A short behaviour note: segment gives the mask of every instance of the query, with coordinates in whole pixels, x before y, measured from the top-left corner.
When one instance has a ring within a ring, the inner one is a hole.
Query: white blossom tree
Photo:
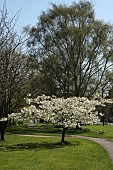
[[[21,120],[33,121],[37,122],[40,119],[42,119],[47,122],[50,122],[55,126],[59,127],[63,129],[62,134],[61,143],[64,143],[66,129],[70,127],[75,127],[80,125],[80,123],[85,124],[90,124],[92,125],[101,123],[100,122],[99,115],[101,116],[102,114],[97,112],[96,110],[96,106],[101,105],[105,106],[103,105],[106,103],[110,103],[113,101],[109,99],[100,99],[97,95],[95,100],[95,98],[92,98],[90,101],[88,98],[84,97],[80,97],[62,98],[58,98],[54,96],[53,97],[42,95],[44,96],[39,96],[36,98],[26,98],[26,102],[28,103],[28,106],[23,108],[21,111],[21,116],[22,116]],[[15,117],[20,119],[20,113],[18,116],[18,113]],[[24,116],[24,120],[23,118]]]

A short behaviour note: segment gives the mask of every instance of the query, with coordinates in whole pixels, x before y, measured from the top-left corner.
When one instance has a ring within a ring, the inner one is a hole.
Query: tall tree
[[[107,24],[102,21],[95,19],[95,16],[92,3],[85,1],[81,1],[78,3],[74,3],[70,6],[62,5],[58,5],[52,4],[52,8],[47,11],[42,13],[36,25],[36,26],[30,28],[26,27],[26,32],[30,35],[30,39],[28,42],[28,47],[37,57],[38,62],[41,63],[40,72],[44,77],[46,81],[50,94],[60,95],[65,96],[81,96],[94,94],[98,90],[103,88],[101,82],[104,81],[106,71],[110,69],[112,64],[111,59],[113,52],[113,48],[112,44],[113,40],[113,27],[109,24]]]
[[[10,114],[12,110],[12,108],[16,107],[17,103],[19,106],[19,97],[24,94],[22,94],[23,87],[25,83],[26,71],[27,71],[26,67],[27,61],[24,54],[22,54],[21,49],[21,47],[24,41],[22,37],[18,36],[16,31],[15,28],[16,21],[17,17],[17,15],[16,15],[11,19],[8,18],[8,14],[6,6],[4,5],[2,10],[0,12],[0,124],[1,140],[4,140],[4,137],[5,129],[7,125],[7,120],[8,114]]]

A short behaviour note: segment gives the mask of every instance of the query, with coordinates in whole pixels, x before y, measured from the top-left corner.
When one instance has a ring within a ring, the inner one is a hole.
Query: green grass
[[[106,138],[111,141],[113,141],[113,127],[109,126],[100,126],[102,125],[94,126],[83,126],[82,129],[77,130],[75,129],[70,129],[67,131],[65,140],[69,141],[68,145],[62,145],[64,146],[59,145],[60,140],[62,131],[60,128],[57,128],[50,124],[38,124],[33,127],[21,126],[23,125],[8,127],[7,132],[5,137],[6,139],[5,143],[0,143],[0,154],[2,158],[0,162],[2,165],[3,170],[6,169],[21,169],[30,170],[34,169],[45,170],[55,170],[59,169],[64,170],[85,170],[83,169],[90,170],[102,170],[112,170],[113,166],[105,150],[99,145],[91,141],[80,139],[72,139],[68,138],[68,136],[77,134],[87,136],[95,137]],[[59,136],[59,138],[44,138],[24,137],[20,137],[13,134],[29,134],[40,135]]]
[[[18,136],[14,134],[6,133],[5,138],[5,142],[0,142],[0,170],[112,170],[113,166],[106,152],[101,146],[94,142],[88,140],[82,139],[72,139],[67,137],[66,140],[68,141],[66,144],[62,145],[59,144],[60,138],[36,138],[32,137]]]
[[[96,125],[94,126],[83,126],[82,130],[78,130],[77,134],[81,135],[86,136],[94,137],[101,138],[113,139],[113,126],[104,125],[106,126],[99,125]]]
[[[9,127],[7,128],[7,132],[14,134],[27,134],[42,135],[57,136],[61,136],[62,132],[62,129],[61,128],[57,128],[55,127],[51,124],[45,124],[39,123],[41,124],[37,124],[33,127],[29,127],[20,125],[21,126],[15,126]],[[104,138],[113,139],[113,126],[109,126],[105,125],[105,126],[100,125],[97,125],[93,126],[82,126],[82,129],[77,130],[75,129],[71,129],[67,130],[66,135],[66,136],[79,134],[80,135],[89,136],[93,137]],[[101,132],[103,133],[100,133]]]
[[[7,132],[9,132],[13,134],[32,134],[36,135],[34,134],[43,135],[48,135],[52,136],[50,135],[54,136],[52,135],[56,136],[60,134],[61,136],[62,130],[59,128],[55,128],[52,124],[48,124],[38,123],[40,124],[36,124],[33,128],[32,126],[29,127],[25,125],[26,126],[21,126],[23,125],[9,127],[7,128]]]

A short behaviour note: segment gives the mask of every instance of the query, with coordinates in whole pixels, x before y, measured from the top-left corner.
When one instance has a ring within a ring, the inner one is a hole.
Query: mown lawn
[[[15,126],[9,127],[7,128],[7,132],[14,134],[35,134],[42,135],[57,136],[61,136],[62,130],[61,128],[57,128],[55,127],[51,124],[47,124],[39,123],[40,124],[35,124],[37,125],[26,127],[28,126]],[[82,126],[82,129],[77,130],[72,128],[73,129],[68,129],[66,133],[66,136],[79,134],[80,135],[95,137],[113,139],[113,126],[109,126],[105,125],[105,126],[100,125],[97,125],[93,126]]]
[[[40,138],[32,137],[18,136],[14,134],[6,133],[4,142],[0,142],[0,170],[112,170],[113,166],[106,152],[101,146],[94,142],[88,140],[82,139],[72,139],[67,137],[66,139],[67,143],[64,145],[62,145],[58,142],[60,142],[60,137],[56,138]]]
[[[94,126],[83,126],[82,129],[81,129],[77,131],[77,134],[81,135],[94,137],[101,138],[113,139],[113,126],[104,125],[106,126],[99,125],[96,125]]]

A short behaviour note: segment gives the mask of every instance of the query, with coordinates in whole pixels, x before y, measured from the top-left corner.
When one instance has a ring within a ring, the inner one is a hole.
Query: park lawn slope
[[[113,169],[113,166],[105,150],[98,144],[94,142],[88,140],[82,139],[72,139],[67,137],[66,139],[67,143],[63,145],[59,144],[60,140],[60,136],[59,138],[39,138],[20,136],[15,135],[11,134],[6,134],[5,138],[6,138],[5,142],[0,142],[0,170],[21,170],[19,169],[26,170],[38,170],[36,169],[45,170],[82,170],[86,169],[87,170],[109,170]]]
[[[76,133],[77,134],[85,136],[93,137],[102,138],[113,139],[113,126],[104,125],[106,126],[99,125],[95,125],[93,126],[87,125],[89,126],[82,126],[82,129],[77,130],[79,131],[74,132],[73,128],[72,130],[70,130],[71,135],[72,133],[75,134]]]

